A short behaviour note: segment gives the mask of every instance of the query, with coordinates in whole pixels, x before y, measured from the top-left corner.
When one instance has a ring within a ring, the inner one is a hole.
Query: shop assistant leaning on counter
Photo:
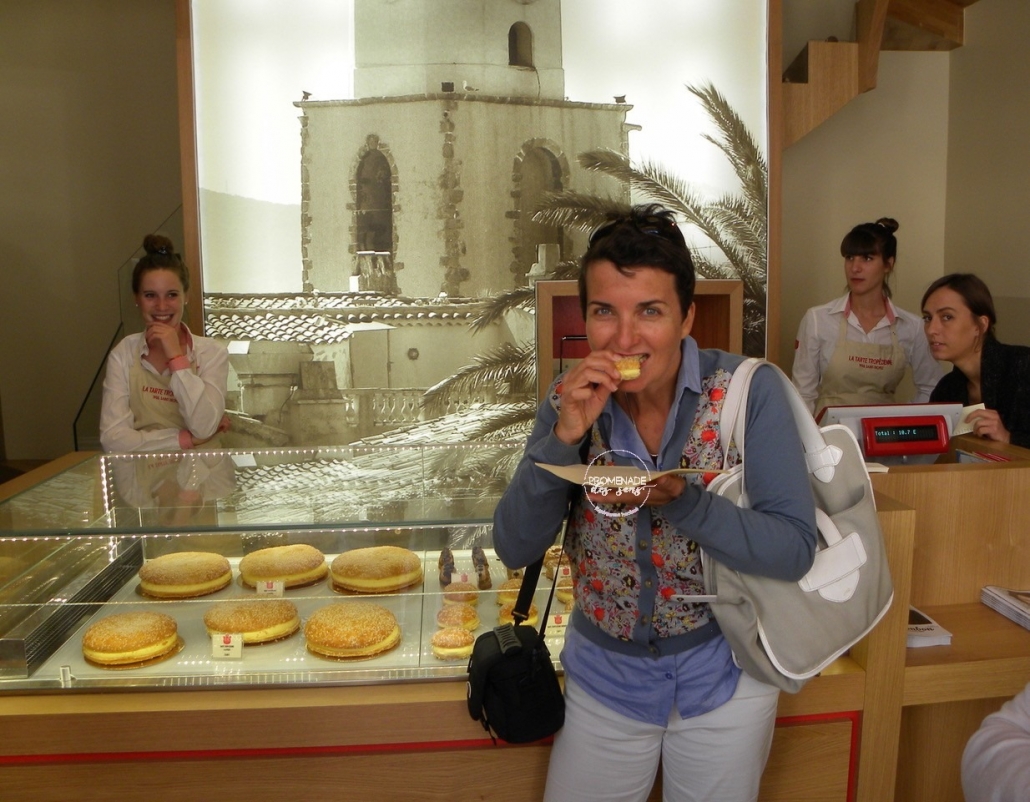
[[[225,346],[210,338],[194,336],[182,321],[189,281],[189,272],[169,239],[152,233],[143,240],[145,255],[135,265],[132,276],[132,290],[145,327],[144,332],[128,335],[111,352],[107,361],[100,424],[100,441],[106,452],[169,451],[187,450],[203,445],[210,449],[218,446],[217,435],[229,427],[224,411],[229,358]]]
[[[889,279],[896,263],[898,222],[890,218],[881,218],[875,222],[858,224],[843,239],[840,246],[848,292],[836,300],[807,310],[799,324],[791,379],[813,414],[818,414],[825,406],[895,403],[895,392],[910,365],[916,389],[915,402],[925,402],[943,372],[930,354],[920,330],[919,317],[892,304]]]
[[[689,602],[690,595],[704,594],[699,546],[735,569],[790,580],[801,578],[812,564],[816,537],[815,516],[802,450],[785,395],[773,372],[757,371],[746,409],[748,456],[745,470],[752,510],[707,492],[698,474],[660,476],[640,507],[611,505],[609,497],[576,495],[566,543],[573,572],[575,605],[561,657],[565,672],[566,720],[553,745],[544,799],[552,801],[646,800],[661,759],[665,800],[739,802],[755,799],[772,740],[778,691],[740,671],[708,605]],[[579,284],[590,355],[558,379],[539,411],[523,457],[495,512],[493,537],[497,553],[508,567],[533,563],[550,546],[566,511],[570,485],[535,464],[579,464],[584,443],[592,460],[662,470],[681,467],[709,469],[722,464],[717,422],[728,381],[743,357],[716,350],[699,350],[690,333],[694,319],[694,267],[672,213],[652,205],[615,218],[594,233],[581,265]],[[623,378],[615,363],[628,357],[639,363],[639,376]]]
[[[1030,347],[998,343],[994,330],[997,320],[992,296],[986,284],[974,274],[953,273],[942,277],[931,284],[924,294],[921,305],[926,339],[934,358],[953,363],[953,370],[940,380],[930,397],[932,402],[958,402],[965,406],[982,403],[986,408],[972,413],[967,420],[973,424],[973,433],[992,440],[1030,448]]]

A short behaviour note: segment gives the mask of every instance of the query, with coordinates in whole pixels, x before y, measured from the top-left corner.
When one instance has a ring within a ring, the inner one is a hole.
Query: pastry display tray
[[[345,684],[375,684],[416,680],[461,678],[467,675],[467,659],[443,661],[432,655],[431,636],[437,631],[436,614],[444,602],[438,571],[439,550],[424,552],[424,582],[391,594],[355,594],[336,591],[328,578],[310,586],[285,590],[283,597],[296,603],[301,619],[300,631],[278,642],[243,646],[242,658],[214,658],[211,639],[202,621],[205,611],[219,601],[255,598],[256,593],[239,582],[238,559],[230,559],[234,580],[223,590],[192,600],[158,600],[141,595],[135,575],[74,630],[65,641],[28,679],[0,680],[0,690],[63,688],[68,690],[99,688],[147,689],[153,687],[196,689],[204,687]],[[319,607],[358,598],[378,603],[394,613],[401,629],[400,645],[380,655],[358,660],[335,660],[308,652],[302,630],[307,620]],[[83,658],[81,650],[82,635],[93,622],[115,613],[144,610],[159,611],[175,618],[183,648],[163,661],[135,668],[108,669],[91,664]],[[506,570],[490,549],[487,553],[493,588],[479,592],[480,627],[472,633],[477,636],[498,625],[497,589],[508,578]],[[564,635],[564,605],[554,600],[546,640],[556,665]],[[455,550],[455,581],[466,575],[475,583],[470,550]],[[542,616],[551,582],[541,575],[534,601]],[[327,554],[329,563],[337,555]]]

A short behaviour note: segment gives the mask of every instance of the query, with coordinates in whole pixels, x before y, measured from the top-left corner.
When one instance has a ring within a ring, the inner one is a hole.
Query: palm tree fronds
[[[536,415],[536,404],[531,400],[509,404],[499,408],[484,410],[480,421],[480,425],[470,431],[469,440],[524,440],[528,434]]]
[[[578,229],[584,231],[590,231],[600,225],[612,215],[626,213],[630,208],[628,204],[613,198],[590,195],[569,190],[561,192],[544,194],[541,207],[532,216],[534,222],[554,227]]]
[[[733,278],[744,282],[743,352],[755,356],[764,355],[767,258],[768,168],[757,142],[724,96],[710,84],[685,87],[696,97],[713,123],[715,132],[700,135],[724,154],[738,178],[740,191],[712,199],[657,163],[634,165],[626,155],[606,148],[580,154],[577,161],[584,170],[615,179],[618,194],[605,196],[568,190],[545,194],[541,207],[532,214],[534,222],[560,229],[590,232],[613,217],[629,213],[631,197],[664,205],[711,243],[722,258],[712,259],[708,247],[692,248],[696,273],[703,278]],[[440,415],[458,400],[485,394],[502,399],[503,403],[487,403],[476,409],[477,423],[464,434],[468,440],[521,440],[529,434],[535,417],[535,343],[504,344],[485,353],[424,393],[421,404],[428,415]],[[508,484],[522,453],[514,448],[487,462],[456,451],[440,458],[438,480],[479,493],[499,492]],[[499,293],[485,302],[470,327],[477,333],[515,310],[534,310],[536,297],[534,287],[521,287]],[[545,278],[570,279],[579,276],[579,260],[567,260],[556,266]]]
[[[425,391],[421,400],[421,405],[427,414],[435,415],[443,413],[452,399],[482,393],[485,387],[500,393],[509,393],[516,396],[532,393],[535,381],[535,349],[532,343],[513,344],[503,343],[495,348],[476,356],[472,364],[464,366],[454,374]]]
[[[531,287],[521,287],[502,292],[486,299],[478,313],[470,323],[470,327],[475,334],[481,331],[493,323],[503,318],[505,314],[515,309],[530,310],[535,309],[535,290]]]
[[[722,151],[732,166],[746,194],[763,206],[767,201],[766,177],[768,173],[766,164],[758,144],[747,127],[726,99],[711,83],[700,86],[687,85],[687,90],[696,97],[718,130],[718,136],[701,135]]]
[[[558,263],[553,270],[544,276],[545,279],[556,279],[560,280],[577,279],[580,271],[580,260],[566,260]]]

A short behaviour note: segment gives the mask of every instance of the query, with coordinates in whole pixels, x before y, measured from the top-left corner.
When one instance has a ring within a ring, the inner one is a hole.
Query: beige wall
[[[999,318],[998,333],[1001,340],[1030,345],[1030,259],[1025,232],[1030,220],[1030,67],[1025,35],[1030,29],[1030,4],[1023,0],[982,0],[966,10],[966,45],[951,55],[949,143],[946,226],[945,272],[974,272],[986,281],[995,298]]]
[[[780,365],[789,371],[797,328],[805,309],[841,295],[845,288],[840,242],[852,226],[887,215],[899,221],[897,270],[893,281],[894,297],[901,307],[916,311],[925,285],[943,273],[948,109],[948,53],[882,53],[877,89],[862,95],[785,152],[783,163],[783,264]]]
[[[1030,58],[1023,39],[1030,26],[1030,4],[1023,0],[981,0],[965,10],[965,45],[948,53],[881,53],[878,87],[855,101],[784,153],[783,188],[783,288],[780,364],[789,369],[796,328],[805,309],[841,294],[843,286],[839,241],[852,224],[887,214],[900,221],[898,271],[895,296],[902,306],[917,312],[923,289],[935,278],[952,271],[976,272],[992,287],[999,317],[999,338],[1030,345],[1030,272],[1023,233],[1030,199]],[[804,39],[828,36],[853,37],[840,11],[846,0],[786,0],[784,14],[785,61],[791,59]]]
[[[180,206],[175,64],[174,6],[172,0],[2,0],[0,8],[0,230],[0,387],[7,459],[50,459],[73,449],[72,422],[118,323],[117,268],[135,252],[145,234]]]

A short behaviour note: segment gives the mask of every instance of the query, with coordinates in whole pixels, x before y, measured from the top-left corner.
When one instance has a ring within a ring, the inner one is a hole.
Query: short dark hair
[[[865,256],[880,255],[885,262],[896,258],[897,250],[897,241],[894,233],[900,226],[893,218],[883,217],[874,222],[863,223],[856,226],[843,238],[840,248],[841,255],[846,259],[855,256]],[[891,289],[885,278],[883,288],[887,297],[891,297]]]
[[[925,309],[926,302],[933,293],[942,288],[948,288],[960,295],[973,316],[978,318],[984,316],[988,318],[989,324],[985,335],[985,339],[996,339],[995,328],[997,318],[992,296],[988,287],[977,275],[969,273],[952,273],[935,280],[925,291],[920,304],[920,310]]]
[[[587,308],[586,285],[587,270],[592,263],[604,260],[612,262],[618,271],[625,274],[635,268],[650,267],[671,274],[674,278],[682,315],[686,316],[693,301],[696,279],[692,258],[673,213],[657,204],[636,205],[624,213],[609,214],[608,221],[594,231],[590,238],[588,248],[582,258],[578,282],[581,308],[585,318]]]
[[[132,274],[132,290],[134,294],[138,294],[142,278],[144,274],[153,270],[163,269],[170,270],[178,276],[182,284],[184,291],[188,291],[190,284],[189,273],[180,255],[175,252],[174,245],[170,239],[158,234],[148,234],[143,240],[143,248],[146,253],[135,265]]]

